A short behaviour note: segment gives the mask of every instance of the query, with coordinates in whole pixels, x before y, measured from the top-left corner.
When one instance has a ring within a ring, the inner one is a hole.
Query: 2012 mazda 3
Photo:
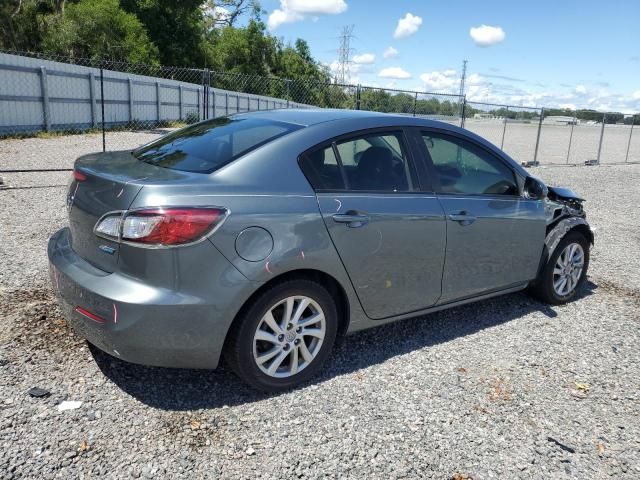
[[[131,362],[167,367],[216,368],[222,356],[239,376],[253,386],[268,391],[286,390],[310,378],[328,357],[337,335],[527,288],[545,301],[556,305],[571,300],[585,280],[593,234],[586,221],[581,199],[569,189],[546,187],[502,151],[476,135],[449,124],[405,116],[342,110],[276,110],[242,114],[196,123],[134,150],[86,155],[77,159],[68,195],[69,226],[52,235],[48,247],[52,280],[69,323],[88,341],[112,355]]]

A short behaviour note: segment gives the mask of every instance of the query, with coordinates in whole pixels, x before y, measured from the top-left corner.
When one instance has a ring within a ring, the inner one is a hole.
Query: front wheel
[[[579,232],[573,231],[564,236],[551,255],[531,289],[532,293],[541,300],[556,305],[567,303],[572,299],[585,283],[589,261],[589,241]]]
[[[336,306],[329,292],[320,284],[307,280],[294,280],[278,284],[261,294],[237,320],[232,329],[225,350],[225,358],[235,373],[246,382],[257,389],[269,392],[283,391],[295,387],[312,377],[321,367],[330,352],[336,337],[338,320]]]

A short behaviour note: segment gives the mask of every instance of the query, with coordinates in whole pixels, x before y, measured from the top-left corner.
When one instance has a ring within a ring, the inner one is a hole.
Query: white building
[[[561,125],[568,125],[575,124],[579,123],[575,117],[567,116],[548,116],[544,118],[544,124]]]

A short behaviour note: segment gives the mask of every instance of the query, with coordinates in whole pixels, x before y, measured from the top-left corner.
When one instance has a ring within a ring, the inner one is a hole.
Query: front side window
[[[169,169],[203,173],[211,173],[229,162],[270,141],[300,128],[300,126],[283,122],[254,118],[221,117],[192,125],[168,134],[134,151],[133,155],[141,161]]]
[[[389,192],[401,192],[414,190],[415,175],[409,162],[400,132],[395,133],[369,134],[343,140],[305,155],[302,159],[301,166],[306,176],[316,190],[339,190]]]
[[[519,195],[513,171],[499,159],[470,142],[453,136],[430,132],[422,134],[426,148],[434,166],[440,182],[442,193],[467,194],[506,195]]]

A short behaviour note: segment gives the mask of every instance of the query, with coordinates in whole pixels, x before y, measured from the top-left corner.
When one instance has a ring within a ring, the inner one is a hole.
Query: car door
[[[442,285],[442,294],[439,303],[445,303],[517,285],[535,278],[544,243],[546,225],[543,201],[522,198],[513,169],[506,161],[478,143],[459,135],[433,130],[426,130],[421,132],[427,162],[434,178],[438,197],[446,214],[447,224],[446,257]]]
[[[364,310],[370,318],[379,319],[422,309],[434,305],[441,295],[441,279],[444,262],[446,232],[444,213],[434,193],[420,186],[403,130],[369,131],[348,137],[339,138],[312,150],[301,157],[301,167],[316,190],[319,207],[329,234],[345,267]]]

